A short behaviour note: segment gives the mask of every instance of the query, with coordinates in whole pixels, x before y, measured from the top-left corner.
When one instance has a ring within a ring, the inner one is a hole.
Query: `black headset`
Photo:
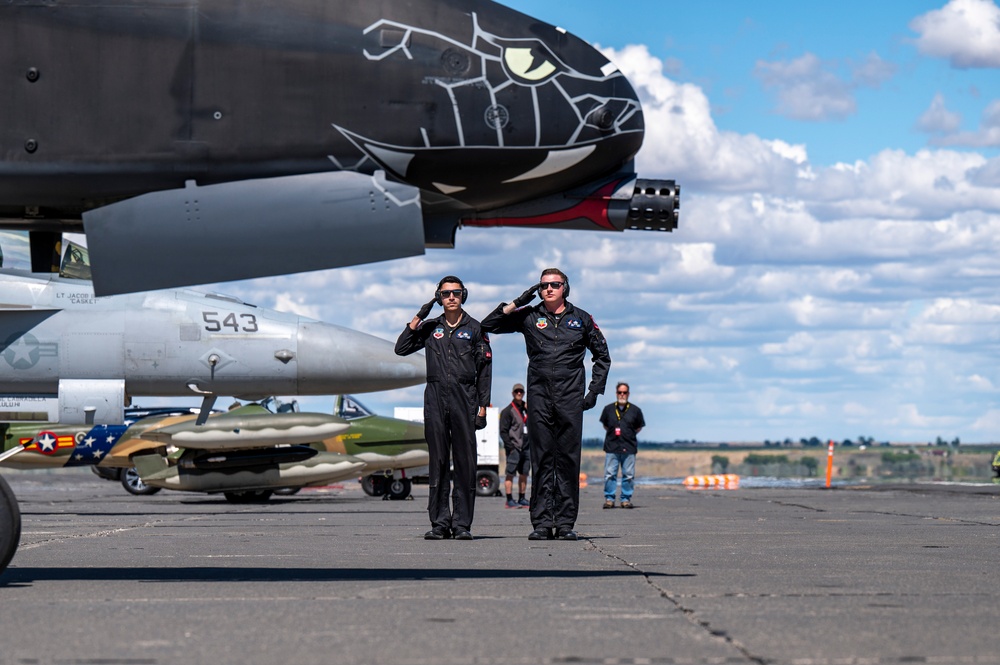
[[[548,276],[551,277],[557,274],[560,278],[560,280],[564,282],[563,291],[563,298],[568,299],[570,291],[570,284],[568,278],[558,273],[549,273]],[[539,295],[541,290],[540,286],[541,284],[541,278],[539,284]]]
[[[441,279],[438,284],[435,293],[435,299],[438,304],[443,306],[441,294],[441,286],[446,283],[456,283],[460,284],[462,288],[461,293],[461,302],[463,305],[467,301],[468,295],[468,291],[463,282],[455,276],[450,275]]]

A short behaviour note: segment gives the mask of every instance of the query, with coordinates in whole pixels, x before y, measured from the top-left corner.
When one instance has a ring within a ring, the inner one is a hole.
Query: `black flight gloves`
[[[486,426],[486,415],[480,416],[477,411],[477,415],[475,417],[475,430],[483,430]]]
[[[515,307],[519,308],[530,302],[535,297],[535,293],[538,289],[540,285],[536,284],[525,291],[513,301]]]
[[[584,398],[583,407],[584,410],[589,410],[595,407],[598,398],[598,394],[590,390]]]
[[[423,305],[417,313],[417,317],[422,321],[426,319],[434,305],[437,303],[436,298]]]

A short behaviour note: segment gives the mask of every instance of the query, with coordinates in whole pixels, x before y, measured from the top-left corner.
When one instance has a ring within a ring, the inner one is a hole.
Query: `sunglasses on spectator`
[[[551,289],[556,290],[560,289],[564,286],[564,282],[560,281],[553,281],[551,282],[544,282],[540,283],[539,288],[541,290]]]
[[[515,394],[522,394],[525,392],[522,390],[516,390],[512,392]]]
[[[617,394],[629,394],[629,391],[617,391]]]
[[[460,298],[462,294],[463,289],[455,289],[451,290],[440,290],[439,292],[442,299],[452,296]]]

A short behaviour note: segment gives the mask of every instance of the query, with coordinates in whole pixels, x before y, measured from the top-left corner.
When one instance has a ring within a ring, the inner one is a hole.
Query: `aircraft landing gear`
[[[159,492],[161,488],[148,485],[142,481],[135,467],[130,467],[122,471],[120,482],[126,491],[134,495],[151,495]]]
[[[386,493],[383,497],[384,500],[404,500],[410,496],[412,487],[411,480],[407,478],[387,478],[385,483]]]
[[[365,494],[369,496],[380,496],[384,494],[384,476],[367,475],[360,478],[360,485]]]
[[[19,543],[21,528],[21,517],[16,499],[9,486],[4,479],[0,476],[0,574],[5,569],[15,553]]]

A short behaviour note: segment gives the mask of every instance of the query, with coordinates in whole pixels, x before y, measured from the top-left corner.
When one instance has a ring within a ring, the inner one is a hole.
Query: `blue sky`
[[[925,57],[914,45],[919,35],[909,24],[917,17],[942,8],[945,3],[922,0],[826,3],[774,0],[762,3],[728,0],[697,3],[662,0],[630,0],[620,4],[621,12],[609,13],[605,4],[588,0],[516,0],[506,5],[551,23],[559,25],[592,42],[619,50],[630,44],[642,44],[663,61],[672,80],[698,85],[710,99],[713,120],[720,129],[807,144],[811,160],[826,164],[863,159],[888,146],[912,152],[928,145],[928,135],[916,128],[918,119],[938,93],[944,97],[948,109],[963,116],[963,128],[977,130],[980,116],[991,100],[989,91],[1000,89],[1000,69],[956,69],[944,58]],[[782,78],[788,86],[814,82],[830,95],[825,109],[794,113],[781,106]],[[815,57],[814,69],[797,81],[787,75],[788,64]],[[865,65],[874,78],[858,78],[853,74]],[[775,80],[764,73],[783,66]]]
[[[537,279],[541,268],[557,265],[570,275],[574,302],[593,314],[607,335],[613,360],[610,381],[627,380],[648,424],[642,436],[651,440],[753,441],[816,436],[918,442],[959,436],[964,443],[1000,441],[998,350],[1000,346],[1000,8],[991,0],[814,3],[797,1],[680,3],[664,0],[630,0],[611,5],[590,0],[511,0],[505,4],[562,27],[603,48],[632,82],[642,98],[648,133],[636,161],[640,177],[675,178],[683,187],[680,228],[672,234],[610,234],[511,229],[460,229],[455,250],[431,250],[424,256],[367,266],[214,286],[256,304],[291,311],[394,339],[445,273],[461,275],[470,289],[469,312],[482,319],[500,300],[510,300]],[[513,383],[524,380],[526,365],[519,337],[494,336],[494,402],[503,406]],[[361,397],[382,412],[422,403],[420,387]],[[596,409],[585,416],[585,436],[603,436]],[[329,398],[302,398],[307,409],[328,410]]]

